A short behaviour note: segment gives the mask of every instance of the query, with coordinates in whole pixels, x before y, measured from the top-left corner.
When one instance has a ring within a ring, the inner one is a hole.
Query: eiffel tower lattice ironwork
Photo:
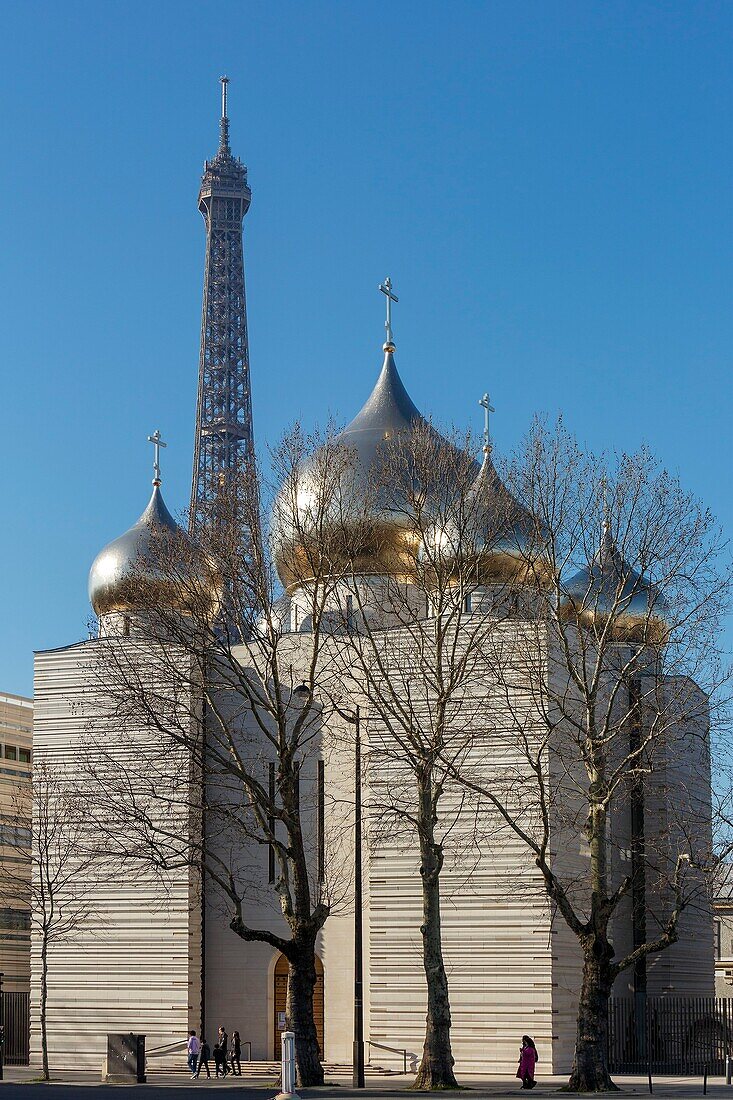
[[[220,487],[229,479],[245,471],[254,461],[254,453],[243,254],[242,222],[252,200],[245,166],[231,154],[227,108],[227,77],[222,77],[222,110],[219,148],[214,159],[205,163],[198,204],[206,225],[206,249],[195,447],[190,510],[190,526],[193,531],[209,515]]]

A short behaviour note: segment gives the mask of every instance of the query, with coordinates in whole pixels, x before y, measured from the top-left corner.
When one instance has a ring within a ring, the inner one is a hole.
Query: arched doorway
[[[281,1055],[281,1033],[285,1028],[285,1019],[287,988],[288,961],[281,953],[277,960],[274,971],[274,1040],[273,1057],[276,1061],[280,1061]],[[324,1055],[324,974],[323,965],[320,958],[316,955],[316,983],[313,996],[313,1005],[316,1029],[321,1059]]]

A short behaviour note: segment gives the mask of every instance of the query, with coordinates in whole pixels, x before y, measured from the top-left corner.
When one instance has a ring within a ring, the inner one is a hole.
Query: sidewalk
[[[6,1067],[4,1081],[0,1083],[0,1095],[10,1100],[79,1100],[83,1097],[95,1100],[126,1100],[134,1096],[155,1100],[173,1100],[179,1096],[188,1100],[203,1090],[235,1091],[249,1100],[270,1100],[278,1091],[272,1080],[249,1078],[200,1079],[193,1083],[186,1072],[150,1074],[147,1085],[115,1086],[103,1085],[96,1074],[64,1072],[55,1075],[52,1084],[35,1083],[38,1070],[34,1067]],[[332,1069],[323,1088],[302,1090],[301,1095],[307,1100],[328,1097],[356,1100],[386,1100],[389,1096],[405,1099],[412,1077],[396,1075],[377,1078],[370,1075],[365,1090],[352,1090],[350,1068]],[[477,1099],[503,1100],[524,1095],[517,1080],[509,1077],[464,1075],[460,1079],[465,1091],[447,1093],[454,1097],[473,1095]],[[653,1097],[657,1100],[684,1100],[703,1096],[702,1078],[660,1077],[653,1081]],[[621,1090],[620,1096],[639,1097],[649,1096],[647,1078],[618,1076],[616,1082]],[[532,1096],[537,1097],[564,1096],[557,1091],[567,1082],[565,1077],[540,1077]],[[713,1100],[733,1100],[733,1088],[718,1077],[708,1081],[707,1095]]]

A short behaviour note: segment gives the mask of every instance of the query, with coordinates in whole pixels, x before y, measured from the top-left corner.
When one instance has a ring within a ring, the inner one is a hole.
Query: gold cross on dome
[[[154,461],[153,465],[154,471],[154,484],[160,484],[161,480],[160,461],[160,447],[165,448],[168,444],[162,441],[160,430],[156,429],[154,433],[148,437],[148,441],[154,444]]]
[[[379,289],[386,297],[386,320],[385,324],[386,334],[386,345],[393,345],[393,337],[391,323],[391,308],[392,302],[398,302],[398,297],[394,294],[391,280],[389,275],[379,287]]]
[[[479,404],[483,407],[485,423],[484,430],[484,449],[488,451],[491,447],[489,417],[491,413],[495,413],[496,410],[490,402],[489,394],[485,393],[479,401]]]

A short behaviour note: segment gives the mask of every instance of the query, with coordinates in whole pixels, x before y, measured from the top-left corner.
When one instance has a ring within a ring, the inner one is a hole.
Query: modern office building
[[[0,861],[22,880],[24,873],[30,874],[29,858],[24,855],[24,847],[30,848],[30,835],[19,829],[17,819],[20,793],[31,785],[33,715],[33,700],[24,697],[0,692]],[[24,897],[22,891],[17,898],[8,897],[0,901],[0,970],[3,974],[3,989],[12,992],[28,992],[30,988],[30,907],[29,896]]]

